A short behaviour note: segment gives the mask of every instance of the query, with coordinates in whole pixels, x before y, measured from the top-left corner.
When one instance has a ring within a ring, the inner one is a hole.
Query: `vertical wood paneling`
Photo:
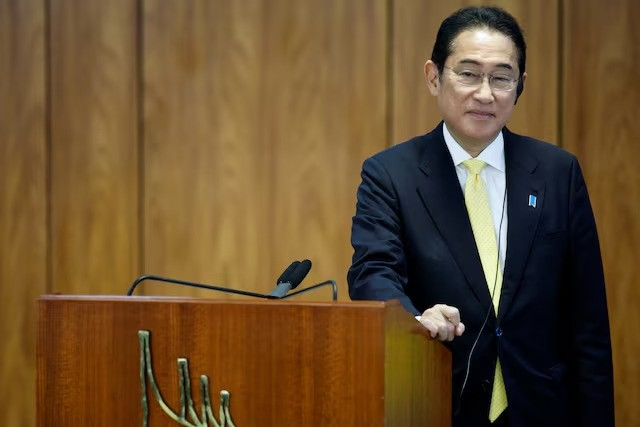
[[[386,1],[374,0],[340,1],[315,0],[304,3],[293,0],[281,0],[276,3],[269,1],[267,32],[270,36],[264,62],[271,62],[263,84],[268,92],[262,103],[272,109],[266,117],[265,126],[274,155],[272,187],[272,217],[273,231],[269,248],[273,253],[270,278],[276,278],[291,259],[303,256],[316,262],[308,282],[334,278],[340,283],[342,296],[346,298],[346,274],[353,250],[350,245],[351,218],[355,212],[355,196],[363,159],[386,146],[387,22]],[[319,298],[326,299],[329,295],[326,290]]]
[[[260,219],[268,216],[269,195],[266,191],[271,155],[260,129],[262,111],[259,101],[262,91],[259,78],[265,66],[259,57],[263,30],[261,2],[188,1],[172,2],[144,0],[144,56],[143,60],[145,184],[145,272],[149,272],[241,288],[258,281],[257,270],[265,271],[268,261],[265,252],[269,230],[260,224]],[[172,287],[166,293],[180,295],[180,289]],[[159,294],[159,288],[150,289],[148,283],[146,293]]]
[[[145,258],[146,271],[262,291],[270,290],[279,274],[293,259],[309,258],[316,264],[307,282],[335,277],[343,286],[350,257],[349,232],[360,165],[365,156],[384,147],[385,119],[385,1],[295,1],[291,0],[231,2],[221,1],[192,1],[170,2],[147,0],[144,5]],[[181,293],[173,287],[167,293]]]
[[[45,177],[46,171],[45,114],[45,27],[43,2],[36,0],[0,0],[0,275],[0,424],[10,426],[33,426],[35,421],[35,298],[46,291],[46,202]]]
[[[514,16],[522,27],[528,45],[526,69],[528,76],[523,94],[520,98],[508,126],[513,131],[557,143],[558,111],[558,0],[547,0],[534,2],[526,0],[476,1],[459,0],[444,2],[432,0],[394,1],[393,48],[392,52],[393,74],[393,122],[392,143],[397,143],[432,129],[442,119],[434,99],[428,92],[423,74],[423,65],[431,56],[436,35],[441,22],[448,16],[460,8],[472,5],[489,4],[502,7]]]
[[[640,338],[633,332],[640,323],[640,272],[637,249],[640,245],[640,172],[637,165],[640,154],[640,84],[637,77],[640,66],[640,29],[637,24],[640,17],[640,3],[633,0],[615,0],[607,2],[606,7],[596,0],[566,0],[564,15],[564,147],[578,156],[588,185],[600,236],[606,279],[614,358],[616,409],[616,423],[621,426],[638,425],[640,393],[640,368],[637,361]]]
[[[51,0],[51,145],[52,165],[51,199],[53,291],[69,293],[123,293],[138,271],[138,176],[136,56],[136,2],[128,0],[109,1],[93,0]]]

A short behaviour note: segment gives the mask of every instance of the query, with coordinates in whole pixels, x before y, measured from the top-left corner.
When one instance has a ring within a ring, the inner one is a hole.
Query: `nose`
[[[480,85],[474,93],[474,97],[479,101],[484,103],[488,103],[493,102],[494,96],[491,88],[489,82],[489,77],[485,75]]]

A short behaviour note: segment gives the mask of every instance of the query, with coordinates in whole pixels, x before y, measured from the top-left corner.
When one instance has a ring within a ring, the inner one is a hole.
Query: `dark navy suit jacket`
[[[602,264],[595,223],[583,176],[576,158],[558,147],[504,130],[508,216],[507,249],[499,311],[496,319],[465,206],[464,198],[451,157],[444,141],[441,124],[433,131],[378,153],[364,162],[352,230],[353,262],[348,274],[351,299],[382,300],[399,299],[408,310],[417,315],[437,303],[458,307],[466,332],[446,345],[451,349],[453,358],[453,395],[454,425],[475,426],[487,419],[496,358],[499,354],[507,392],[511,426],[614,426],[611,347]],[[468,383],[460,397],[468,355],[489,310],[490,316],[473,353]],[[535,207],[529,205],[529,195],[536,196]]]

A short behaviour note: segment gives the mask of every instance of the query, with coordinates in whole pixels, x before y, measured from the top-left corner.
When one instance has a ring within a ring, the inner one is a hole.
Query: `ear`
[[[516,105],[519,98],[524,90],[524,84],[526,80],[527,76],[526,71],[522,76],[520,80],[517,85],[515,101],[514,99],[514,105]]]
[[[434,96],[438,96],[441,82],[439,78],[440,76],[437,65],[431,60],[428,60],[425,64],[424,68],[424,72],[427,86],[430,92]]]

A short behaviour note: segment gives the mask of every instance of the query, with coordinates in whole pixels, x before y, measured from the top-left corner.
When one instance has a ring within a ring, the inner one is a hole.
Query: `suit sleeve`
[[[356,213],[353,219],[351,240],[354,250],[352,264],[348,274],[349,294],[353,300],[383,300],[398,299],[406,309],[416,315],[421,314],[414,306],[404,290],[407,285],[407,270],[400,215],[399,201],[390,176],[382,164],[373,157],[365,161],[361,174],[362,181],[357,193]]]
[[[613,381],[612,359],[608,315],[603,269],[595,222],[584,179],[578,163],[574,158],[571,176],[570,227],[571,237],[570,256],[571,304],[571,349],[574,363],[576,416],[580,418],[579,426],[614,426]]]

